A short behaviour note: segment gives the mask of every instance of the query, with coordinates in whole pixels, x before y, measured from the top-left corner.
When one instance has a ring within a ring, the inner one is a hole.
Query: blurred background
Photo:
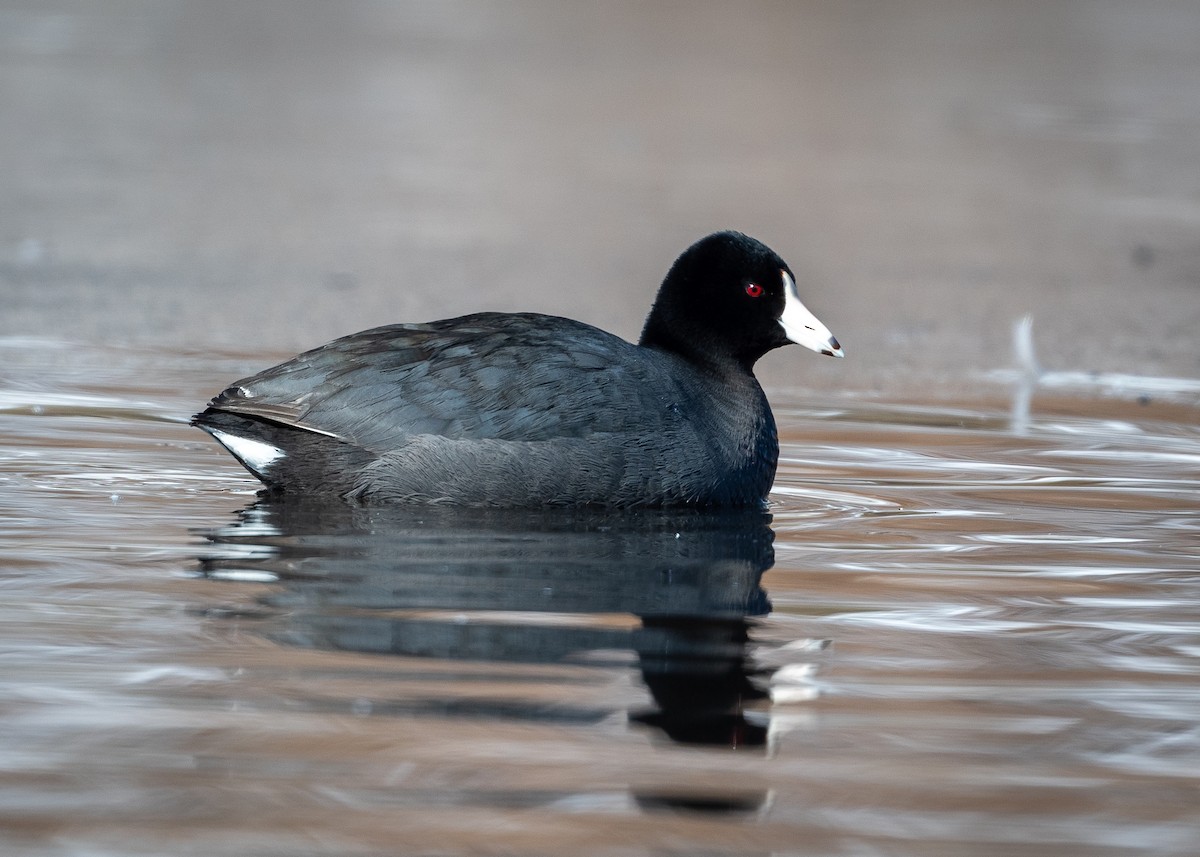
[[[1198,831],[1200,518],[1200,4],[1197,0],[745,0],[740,3],[522,0],[0,0],[0,837],[2,857],[453,854],[612,855],[752,854],[1195,857]],[[259,483],[185,418],[232,380],[355,329],[489,309],[568,314],[634,339],[667,267],[696,238],[725,227],[759,236],[792,263],[805,301],[846,346],[845,361],[782,348],[759,363],[778,421],[782,456],[767,523],[719,528],[636,515],[592,528],[585,516],[500,517],[252,502]],[[1013,326],[1029,315],[1043,373],[997,374],[1014,363]]]
[[[657,284],[679,251],[708,231],[733,227],[765,240],[797,270],[804,299],[846,345],[848,360],[832,362],[789,348],[761,364],[768,385],[898,391],[933,381],[963,382],[1012,362],[1011,326],[1029,312],[1042,363],[1060,369],[1197,377],[1200,362],[1200,4],[1193,2],[938,2],[489,2],[158,0],[0,0],[0,336],[283,355],[364,327],[484,310],[533,310],[573,316],[635,339]]]

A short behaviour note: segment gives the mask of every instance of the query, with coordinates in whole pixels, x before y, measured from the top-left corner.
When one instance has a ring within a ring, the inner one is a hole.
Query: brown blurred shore
[[[663,3],[151,2],[0,0],[0,336],[287,353],[359,328],[491,309],[527,309],[574,316],[634,339],[658,281],[682,247],[715,228],[737,228],[764,239],[791,262],[808,303],[846,345],[847,361],[822,360],[794,349],[768,356],[762,369],[769,384],[869,390],[940,379],[957,382],[1011,363],[1011,325],[1030,313],[1041,363],[1060,369],[1200,378],[1200,4],[1163,2]]]

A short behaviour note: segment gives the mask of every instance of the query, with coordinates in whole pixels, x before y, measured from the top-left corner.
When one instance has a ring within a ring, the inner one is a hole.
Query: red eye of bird
[[[745,285],[745,291],[748,296],[752,298],[758,298],[762,296],[765,291],[762,286],[753,282],[751,282]]]

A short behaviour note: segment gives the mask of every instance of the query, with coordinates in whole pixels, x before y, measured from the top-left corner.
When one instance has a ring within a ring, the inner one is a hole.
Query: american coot
[[[422,324],[394,324],[343,337],[229,386],[193,419],[273,491],[310,495],[337,495],[354,500],[471,505],[744,506],[764,504],[777,467],[778,445],[774,416],[751,368],[764,353],[792,342],[837,358],[844,354],[836,339],[800,302],[791,270],[779,256],[757,240],[735,232],[719,232],[700,240],[678,257],[661,286],[637,346],[579,321],[530,313],[482,313]]]

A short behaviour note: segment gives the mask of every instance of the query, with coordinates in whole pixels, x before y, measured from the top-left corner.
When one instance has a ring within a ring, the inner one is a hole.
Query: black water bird
[[[838,342],[799,299],[792,270],[777,254],[757,240],[736,232],[720,232],[699,240],[674,262],[661,286],[637,345],[579,321],[531,313],[481,313],[421,324],[393,324],[343,337],[231,385],[192,419],[273,491],[377,502],[440,503],[474,506],[751,506],[764,504],[776,472],[778,445],[775,420],[752,367],[767,351],[794,342],[835,358],[844,354]]]

